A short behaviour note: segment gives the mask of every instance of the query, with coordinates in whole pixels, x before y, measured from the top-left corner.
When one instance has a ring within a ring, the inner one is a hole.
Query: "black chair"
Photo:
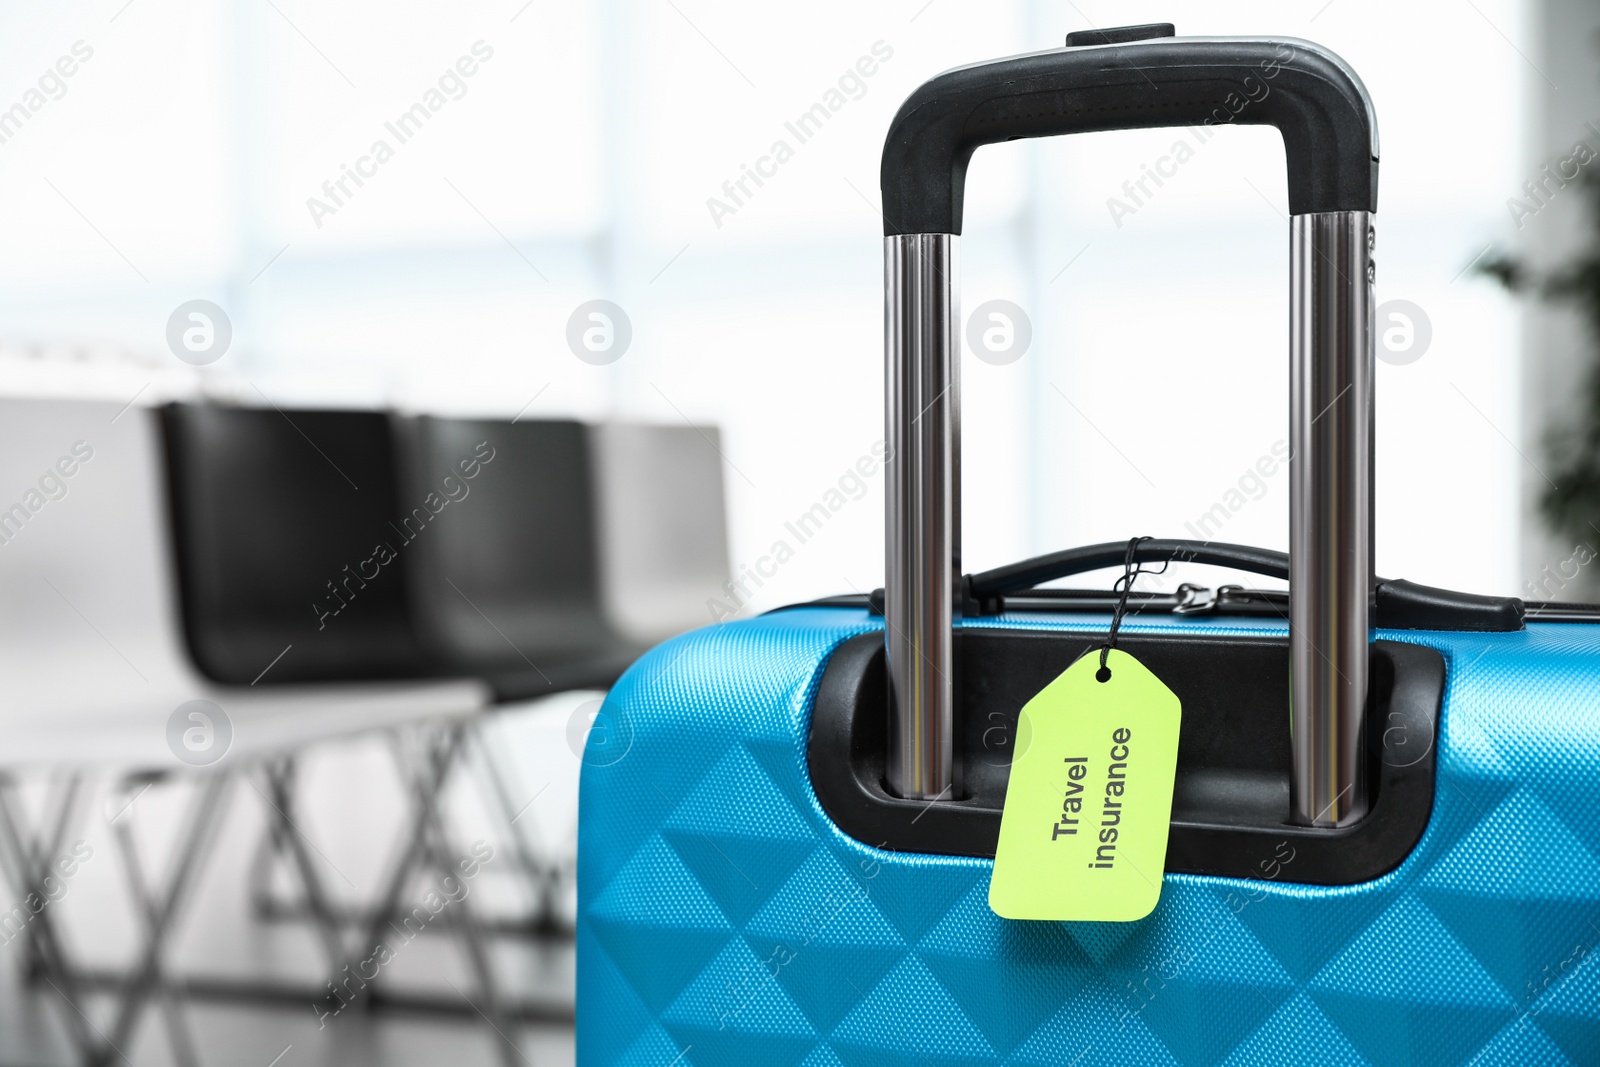
[[[219,682],[245,684],[469,675],[485,678],[503,703],[579,688],[606,688],[642,650],[614,631],[602,608],[593,471],[586,428],[574,421],[509,422],[395,418],[376,412],[281,410],[174,404],[162,412],[185,640],[201,672]]]
[[[174,404],[163,411],[184,629],[191,654],[203,673],[219,681],[261,684],[449,675],[481,678],[502,704],[575,689],[607,688],[643,650],[614,631],[602,608],[597,523],[589,435],[577,422],[507,422],[395,418],[372,412],[265,410]],[[550,903],[562,873],[539,859],[521,835],[501,771],[478,722],[452,725],[424,739],[421,752],[395,750],[417,809],[371,922],[375,938],[412,872],[429,863],[440,792],[465,743],[476,739],[521,865],[537,882],[533,927],[550,928]],[[280,911],[270,895],[270,863],[296,832],[284,816],[274,823],[257,861],[256,906],[261,915]],[[469,951],[481,960],[481,939],[464,928]],[[280,775],[286,797],[296,762],[290,759]]]
[[[391,422],[385,414],[353,411],[291,411],[176,404],[162,411],[177,571],[186,643],[200,671],[215,680],[249,685],[415,678],[443,674],[414,633],[405,569],[414,520],[403,510]],[[414,807],[358,947],[377,944],[416,872],[432,867],[450,873],[439,803],[443,783],[475,716],[410,721],[394,733],[394,753]],[[267,832],[255,864],[253,893],[258,914],[275,914],[270,887],[272,858],[304,854],[292,813],[297,756],[289,753],[266,769],[272,797]],[[507,1024],[482,930],[464,900],[457,904],[455,929],[478,980],[489,1025],[501,1031]],[[335,972],[349,946],[340,919],[322,892],[307,880],[305,905],[322,932]]]
[[[588,429],[574,421],[513,422],[419,417],[396,420],[405,470],[402,495],[417,504],[408,518],[407,570],[418,635],[437,664],[485,679],[499,701],[509,703],[576,689],[607,689],[643,649],[617,634],[603,608],[595,468]],[[558,901],[575,879],[575,865],[549,853],[519,820],[525,806],[509,785],[515,770],[505,764],[503,746],[491,738],[493,723],[485,719],[471,734],[479,749],[488,810],[495,814],[533,893],[525,928],[546,933],[572,933],[557,920]]]
[[[175,404],[163,412],[182,613],[188,647],[201,671],[218,682],[246,684],[417,677],[435,672],[414,632],[404,569],[406,544],[389,419],[381,413],[346,411],[283,411]]]
[[[613,629],[603,607],[594,473],[587,428],[573,420],[512,422],[419,417],[399,420],[405,471],[402,492],[411,509],[404,519],[410,539],[404,549],[417,635],[439,668],[484,677],[501,701],[516,701],[568,690],[608,687],[643,650]]]
[[[350,411],[287,411],[173,404],[163,412],[184,622],[190,651],[202,672],[219,680],[266,684],[440,675],[483,677],[502,701],[610,683],[637,653],[612,636],[600,613],[590,470],[582,427],[574,423],[520,425],[391,419],[386,414]],[[377,944],[415,876],[453,855],[439,805],[445,780],[483,723],[477,718],[422,727],[413,743],[393,746],[413,811],[358,945]],[[296,760],[288,758],[277,772],[269,829],[256,859],[253,887],[258,915],[282,914],[270,888],[272,859],[292,851],[299,831],[288,819]],[[506,1025],[483,927],[461,901],[455,928],[482,988],[491,1027]],[[526,928],[549,928],[551,888],[563,873],[538,860],[517,830],[514,810],[505,816],[537,903]],[[307,900],[331,944],[343,941],[327,908]],[[507,799],[497,766],[488,765],[499,808]]]

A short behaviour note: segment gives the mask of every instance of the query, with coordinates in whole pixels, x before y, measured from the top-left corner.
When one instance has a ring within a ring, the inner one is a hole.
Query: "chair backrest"
[[[0,673],[5,693],[0,715],[30,717],[77,711],[102,717],[139,702],[174,700],[198,681],[182,653],[166,536],[159,435],[152,411],[91,401],[4,398],[0,400]]]
[[[585,427],[574,421],[495,421],[418,417],[401,420],[408,500],[431,501],[437,510],[409,551],[408,567],[421,637],[446,663],[516,669],[605,651],[619,643],[602,612],[592,469]]]
[[[400,678],[429,673],[411,624],[404,570],[416,523],[398,493],[393,443],[388,416],[376,412],[257,409],[178,404],[163,411],[185,634],[194,659],[206,676],[220,682],[249,684],[281,654],[263,682]]]
[[[725,587],[730,578],[727,521],[720,436],[716,427],[611,423],[592,428],[597,465],[607,612],[616,625],[631,638],[648,643],[715,621],[709,602],[731,598]]]

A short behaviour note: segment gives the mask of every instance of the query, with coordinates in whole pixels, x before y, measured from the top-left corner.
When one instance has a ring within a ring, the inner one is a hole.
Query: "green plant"
[[[1583,377],[1578,415],[1570,423],[1552,428],[1545,436],[1542,446],[1547,460],[1548,482],[1538,498],[1540,513],[1551,530],[1586,542],[1600,530],[1600,353],[1591,352]],[[1541,274],[1519,259],[1497,251],[1477,266],[1477,272],[1494,278],[1512,293],[1536,296],[1552,303],[1573,307],[1584,319],[1592,341],[1600,347],[1600,177],[1587,171],[1580,186],[1587,210],[1590,239],[1581,253],[1569,264]]]

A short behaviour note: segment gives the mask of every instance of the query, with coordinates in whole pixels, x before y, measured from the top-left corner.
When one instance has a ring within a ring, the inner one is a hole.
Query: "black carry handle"
[[[1172,37],[1170,24],[1088,31],[1070,36],[1068,48],[959,67],[934,77],[914,92],[895,115],[885,145],[880,176],[886,236],[919,233],[960,233],[966,167],[974,150],[982,145],[1017,139],[1085,132],[1195,125],[1264,124],[1276,127],[1284,140],[1291,214],[1376,210],[1378,154],[1375,119],[1362,82],[1340,59],[1318,45],[1291,39],[1220,39]]]
[[[990,601],[1003,607],[1003,597],[1029,591],[1046,582],[1121,565],[1171,561],[1224,566],[1286,581],[1289,576],[1289,558],[1284,552],[1242,545],[1190,539],[1140,539],[1130,555],[1127,541],[1108,542],[1055,552],[966,577],[964,581],[965,598],[979,607]],[[1376,624],[1382,628],[1490,632],[1512,632],[1524,628],[1525,605],[1519,598],[1471,594],[1422,585],[1401,579],[1374,578],[1373,591]]]
[[[1046,582],[1083,573],[1122,565],[1127,557],[1127,541],[1103,543],[1050,553],[974,575],[969,578],[971,594],[976,597],[1004,596],[1032,589]],[[1173,561],[1225,566],[1287,581],[1289,574],[1288,554],[1279,551],[1242,545],[1175,539],[1142,539],[1135,547],[1130,560],[1136,564]]]

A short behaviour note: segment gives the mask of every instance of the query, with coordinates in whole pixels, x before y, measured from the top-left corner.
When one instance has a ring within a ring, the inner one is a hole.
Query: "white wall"
[[[0,150],[0,194],[9,208],[0,275],[0,389],[93,391],[147,402],[195,390],[283,404],[392,404],[419,410],[710,420],[722,425],[734,565],[755,565],[881,436],[881,279],[877,168],[882,135],[897,104],[925,78],[956,63],[1054,45],[1072,28],[1173,18],[1172,6],[1145,2],[920,0],[869,5],[827,0],[795,10],[709,0],[315,6],[302,0],[114,0],[69,11],[34,1],[0,11],[0,107],[18,99],[78,39],[95,54]],[[1002,297],[1026,308],[1035,329],[1030,352],[1007,367],[964,358],[966,563],[976,569],[1065,545],[1144,534],[1178,536],[1286,433],[1287,231],[1281,145],[1267,129],[1222,129],[1144,207],[1115,225],[1105,201],[1185,133],[1161,131],[985,148],[972,164],[963,250],[964,306]],[[1512,236],[1504,201],[1524,180],[1523,118],[1534,36],[1522,0],[1479,0],[1473,5],[1261,1],[1178,10],[1181,33],[1291,34],[1328,44],[1363,74],[1383,130],[1377,294],[1416,302],[1432,320],[1433,346],[1414,364],[1379,366],[1379,571],[1479,590],[1518,592],[1523,423],[1515,314],[1508,299],[1462,270],[1486,244]],[[749,599],[750,610],[882,582],[882,477],[878,474]],[[318,227],[305,203],[377,138],[479,40],[494,54],[395,156]],[[824,128],[719,225],[706,203],[760,156],[877,43],[881,59]],[[215,299],[235,321],[234,347],[218,364],[195,372],[165,353],[165,320],[181,301]],[[633,322],[632,348],[607,367],[580,362],[564,342],[568,315],[596,296],[620,303]],[[1227,524],[1226,540],[1284,546],[1287,480],[1279,475]]]

